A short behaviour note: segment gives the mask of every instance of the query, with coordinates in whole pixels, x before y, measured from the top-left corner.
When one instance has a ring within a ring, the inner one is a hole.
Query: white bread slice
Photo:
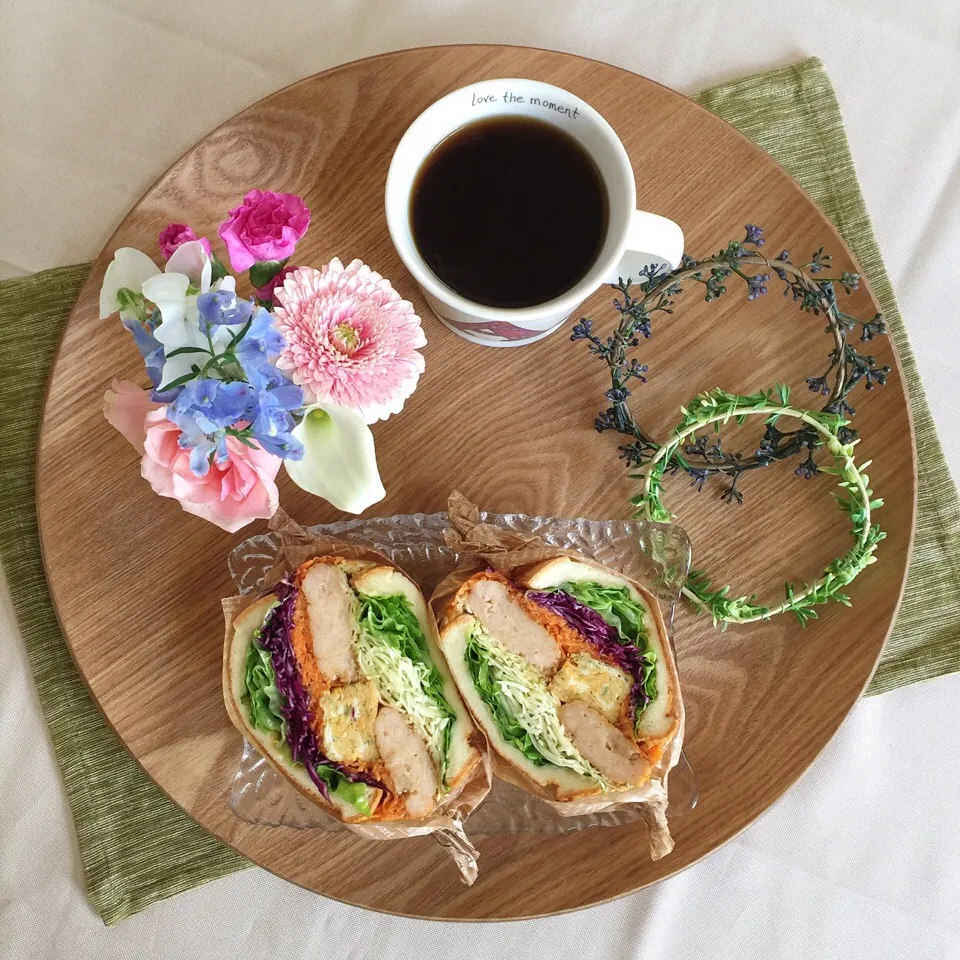
[[[443,678],[444,696],[457,715],[451,740],[447,780],[451,791],[470,775],[482,757],[477,745],[478,739],[472,722],[440,652],[440,641],[436,624],[417,585],[399,569],[381,565],[367,568],[351,577],[351,586],[359,593],[374,597],[402,596],[408,601],[425,637],[431,658]]]
[[[517,578],[517,583],[530,589],[547,590],[568,582],[595,582],[605,586],[625,587],[632,599],[645,609],[644,625],[657,659],[656,673],[658,696],[643,712],[637,731],[638,739],[661,740],[671,737],[679,725],[680,713],[678,676],[664,621],[656,598],[639,585],[592,561],[567,557],[559,557],[533,565]]]
[[[225,706],[231,720],[241,733],[279,773],[294,785],[299,792],[345,822],[358,822],[368,819],[359,814],[353,806],[332,795],[329,803],[312,781],[303,765],[293,765],[285,748],[273,736],[262,733],[253,726],[242,700],[245,686],[245,673],[247,652],[255,634],[263,625],[266,615],[277,603],[276,596],[268,595],[247,608],[234,620],[233,629],[224,647],[222,683]],[[378,802],[381,791],[375,790],[374,799]],[[376,802],[370,804],[375,808]]]
[[[551,800],[566,800],[598,794],[598,787],[587,778],[571,770],[549,764],[541,766],[532,763],[516,748],[504,739],[493,717],[476,690],[465,659],[465,647],[472,628],[477,621],[472,614],[462,614],[445,623],[440,635],[440,644],[450,670],[468,708],[485,735],[494,754],[495,768],[501,778],[511,781],[535,794]]]

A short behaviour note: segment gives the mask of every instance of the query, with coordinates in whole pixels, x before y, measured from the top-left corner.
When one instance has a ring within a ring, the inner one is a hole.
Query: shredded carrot
[[[298,600],[294,613],[294,622],[291,641],[304,687],[309,694],[313,719],[312,728],[319,744],[323,742],[323,712],[319,702],[323,694],[335,687],[346,686],[341,683],[334,684],[321,673],[313,647],[313,641],[306,601]],[[368,774],[386,786],[389,792],[382,794],[375,811],[375,820],[401,819],[407,816],[406,806],[402,796],[395,793],[393,782],[382,760],[343,764],[349,771]],[[304,576],[310,568],[319,563],[334,564],[333,558],[320,557],[309,560],[298,568],[295,583],[299,591]]]
[[[661,760],[664,750],[664,744],[662,740],[648,742],[646,741],[640,741],[637,745],[641,753],[650,764],[655,766]]]

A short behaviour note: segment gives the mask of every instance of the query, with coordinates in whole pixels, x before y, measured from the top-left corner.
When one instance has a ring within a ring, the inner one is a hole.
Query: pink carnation
[[[388,281],[357,259],[345,267],[336,257],[322,271],[309,267],[298,267],[274,292],[277,327],[288,342],[276,364],[303,388],[309,402],[328,403],[355,411],[369,424],[401,411],[406,398],[412,394],[424,369],[424,359],[416,350],[427,343],[412,304],[402,299]]]
[[[190,241],[199,240],[208,257],[212,257],[211,247],[207,238],[198,238],[190,226],[180,223],[171,223],[159,234],[158,241],[161,253],[165,260],[169,259],[179,246]]]
[[[252,190],[246,195],[242,204],[230,210],[228,219],[218,227],[218,232],[226,245],[233,269],[237,272],[247,271],[255,262],[283,260],[291,256],[297,243],[306,232],[310,221],[310,211],[298,195],[270,191]]]

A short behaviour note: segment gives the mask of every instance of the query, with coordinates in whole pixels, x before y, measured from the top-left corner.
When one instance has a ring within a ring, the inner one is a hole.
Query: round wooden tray
[[[600,518],[627,516],[632,489],[611,434],[597,435],[591,422],[603,403],[605,368],[562,332],[532,346],[503,351],[473,345],[449,333],[432,317],[390,243],[382,210],[385,178],[392,151],[408,124],[433,100],[469,82],[496,77],[531,77],[566,87],[603,113],[623,139],[635,167],[639,206],[680,222],[690,252],[702,255],[741,235],[745,221],[765,226],[770,245],[806,253],[824,244],[840,269],[856,269],[842,240],[817,207],[776,163],[732,128],[675,92],[615,67],[569,55],[516,47],[464,46],[408,50],[347,64],[273,94],[216,129],[175,164],[129,213],[103,251],[72,312],[50,380],[38,456],[38,506],[46,568],[55,605],[75,661],[114,730],[156,783],[204,827],[254,861],[285,878],[330,897],[384,911],[434,918],[485,919],[525,917],[575,909],[635,890],[688,866],[742,830],[797,779],[834,733],[871,675],[899,602],[907,566],[916,498],[912,430],[904,385],[886,337],[873,350],[895,369],[888,385],[863,402],[857,419],[875,488],[888,504],[877,516],[887,533],[877,564],[852,586],[853,609],[835,605],[805,630],[789,618],[720,633],[685,610],[678,619],[677,647],[688,718],[686,751],[702,785],[696,811],[672,822],[676,851],[656,864],[649,860],[642,825],[570,833],[479,836],[480,879],[471,889],[462,885],[444,851],[430,838],[379,844],[345,835],[248,825],[232,815],[226,798],[241,746],[220,699],[221,597],[233,592],[225,562],[229,549],[260,525],[231,537],[153,494],[139,475],[136,453],[101,417],[101,397],[112,376],[146,382],[135,346],[116,321],[98,321],[98,288],[114,248],[129,244],[155,255],[157,233],[174,219],[212,238],[223,214],[253,186],[302,194],[314,213],[310,231],[296,254],[301,264],[359,257],[387,276],[420,308],[428,338],[426,375],[402,414],[374,428],[388,498],[375,508],[380,515],[441,510],[454,486],[489,510]],[[645,353],[651,381],[637,390],[644,422],[663,436],[690,395],[715,385],[744,393],[785,380],[803,402],[805,377],[824,369],[831,345],[822,324],[776,294],[751,303],[733,289],[726,299],[708,305],[691,292],[666,331],[661,318]],[[784,463],[749,477],[744,507],[723,505],[715,488],[696,494],[681,480],[669,481],[668,499],[694,540],[695,562],[735,585],[780,591],[783,579],[807,580],[847,547],[849,535],[830,497],[830,478],[802,481]],[[282,479],[280,496],[287,511],[308,524],[336,519],[336,512]],[[582,311],[611,327],[610,291],[603,290]],[[876,305],[863,287],[848,307],[857,316],[872,316]]]

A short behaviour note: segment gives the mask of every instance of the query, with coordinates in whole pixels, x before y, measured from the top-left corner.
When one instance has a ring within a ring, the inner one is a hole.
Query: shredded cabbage
[[[361,628],[356,643],[356,651],[361,669],[366,676],[374,681],[382,701],[405,715],[426,744],[442,785],[446,786],[450,745],[455,714],[442,692],[443,681],[436,667],[430,659],[425,637],[408,601],[403,596],[375,597],[359,595],[361,611],[359,620]]]
[[[524,658],[511,652],[484,631],[477,620],[469,633],[465,649],[465,659],[478,692],[506,739],[523,752],[526,757],[539,765],[546,763],[569,769],[596,782],[604,791],[611,786],[592,765],[585,760],[567,735],[558,716],[559,701],[549,690],[540,675]],[[539,762],[531,756],[530,747],[542,758]]]

